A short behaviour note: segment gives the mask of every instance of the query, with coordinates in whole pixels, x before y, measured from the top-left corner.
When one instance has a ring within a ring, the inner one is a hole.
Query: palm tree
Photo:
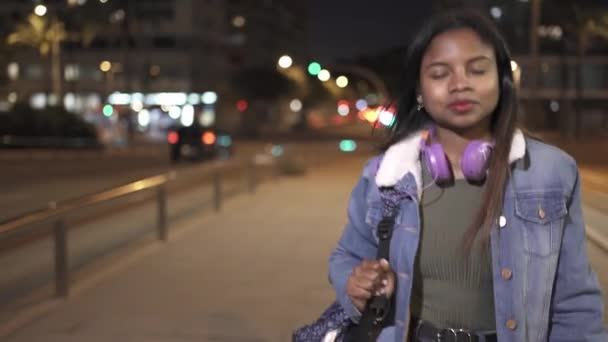
[[[26,21],[17,25],[14,32],[9,34],[6,41],[8,45],[26,45],[37,49],[42,57],[47,58],[50,54],[51,68],[51,82],[52,92],[59,101],[62,97],[62,88],[61,61],[61,43],[67,39],[68,35],[62,22],[56,19],[49,19],[32,14],[30,14]]]

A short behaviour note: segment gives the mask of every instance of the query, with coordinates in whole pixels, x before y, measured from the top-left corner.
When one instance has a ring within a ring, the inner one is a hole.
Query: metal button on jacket
[[[539,206],[538,215],[540,219],[544,219],[546,216],[546,214],[543,208]]]
[[[504,228],[506,226],[507,222],[506,218],[505,217],[501,215],[499,218],[499,226],[500,228]]]

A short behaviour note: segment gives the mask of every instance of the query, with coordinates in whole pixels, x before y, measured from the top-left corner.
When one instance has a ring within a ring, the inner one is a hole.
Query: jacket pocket
[[[515,215],[523,222],[524,248],[527,253],[540,256],[547,256],[558,252],[559,250],[561,235],[561,229],[564,217],[567,213],[565,199],[560,191],[541,192],[532,192],[520,193],[516,196],[515,211]]]

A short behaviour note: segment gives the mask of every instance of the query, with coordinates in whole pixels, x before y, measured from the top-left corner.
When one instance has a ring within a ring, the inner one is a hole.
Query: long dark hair
[[[415,36],[408,49],[401,86],[402,93],[396,104],[396,119],[389,133],[389,137],[383,148],[384,150],[409,135],[419,130],[432,121],[431,117],[424,111],[418,110],[416,98],[419,87],[420,71],[423,56],[433,39],[439,34],[456,29],[468,28],[476,32],[483,42],[493,47],[495,53],[499,80],[499,100],[491,118],[491,133],[495,141],[495,148],[490,159],[489,172],[481,206],[472,224],[463,238],[463,248],[468,252],[479,235],[484,245],[487,245],[493,224],[502,210],[505,188],[510,173],[509,162],[509,153],[517,119],[517,100],[511,65],[511,55],[504,40],[490,19],[475,11],[469,10],[460,10],[438,15],[425,24]]]

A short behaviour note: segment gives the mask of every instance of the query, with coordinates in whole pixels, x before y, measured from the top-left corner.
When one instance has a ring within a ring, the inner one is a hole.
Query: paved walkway
[[[365,160],[359,157],[343,161],[338,168],[318,169],[304,177],[282,179],[277,183],[264,184],[254,196],[243,195],[226,202],[222,213],[201,215],[182,222],[170,237],[170,242],[149,252],[138,251],[143,257],[133,257],[93,286],[78,293],[29,325],[6,338],[6,342],[73,341],[289,341],[292,328],[311,321],[333,300],[333,292],[327,282],[327,259],[345,223],[347,199]]]

